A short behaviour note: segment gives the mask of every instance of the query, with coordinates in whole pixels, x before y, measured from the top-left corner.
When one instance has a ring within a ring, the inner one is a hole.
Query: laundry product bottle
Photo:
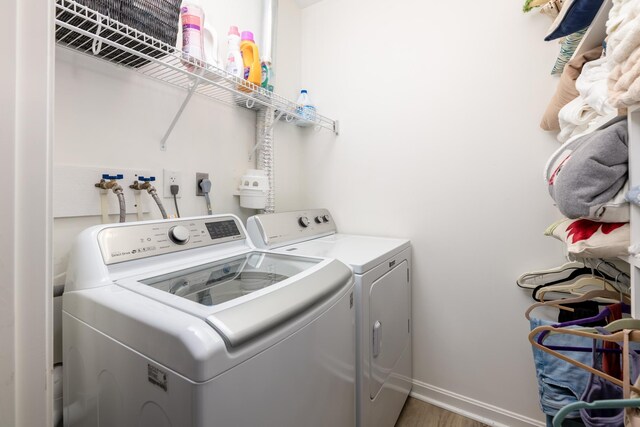
[[[228,33],[228,50],[226,66],[226,71],[236,77],[244,78],[244,67],[242,55],[240,49],[241,40],[239,31],[237,26],[231,26]]]
[[[204,58],[204,41],[202,32],[204,25],[204,12],[198,0],[190,0],[184,2],[180,10],[181,14],[182,32],[182,51],[185,59],[194,59],[201,62]]]
[[[248,31],[243,31],[241,37],[240,50],[242,54],[244,69],[244,78],[254,84],[260,86],[262,81],[261,70],[261,66],[258,48],[254,40],[253,32]]]
[[[304,127],[313,125],[313,121],[315,121],[316,117],[316,109],[314,105],[313,105],[306,89],[302,89],[299,96],[297,100],[297,105],[296,112],[300,117],[296,119],[296,125]]]
[[[263,59],[261,62],[261,86],[266,89],[272,92],[273,90],[273,71],[270,59]]]
[[[210,24],[205,21],[205,16],[204,11],[199,0],[185,0],[182,5],[180,10],[182,37],[182,44],[181,48],[185,59],[194,60],[199,65],[204,66],[205,62],[217,67],[218,65],[218,36],[216,31]],[[192,65],[188,63],[187,68],[192,69]]]

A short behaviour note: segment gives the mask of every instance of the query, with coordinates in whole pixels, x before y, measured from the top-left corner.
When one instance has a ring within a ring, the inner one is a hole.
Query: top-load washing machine
[[[64,426],[232,427],[255,426],[289,427],[312,426],[333,426],[352,427],[355,423],[355,309],[353,305],[353,279],[350,269],[339,261],[315,257],[271,253],[255,249],[238,217],[228,215],[96,226],[80,234],[72,251],[63,302],[64,388]]]
[[[332,217],[326,209],[311,210],[258,215],[248,218],[247,229],[252,240],[258,247],[268,248],[280,253],[335,258],[351,266],[355,277],[357,354],[357,425],[361,427],[390,427],[395,424],[412,386],[411,290],[411,249],[409,240],[338,234]]]

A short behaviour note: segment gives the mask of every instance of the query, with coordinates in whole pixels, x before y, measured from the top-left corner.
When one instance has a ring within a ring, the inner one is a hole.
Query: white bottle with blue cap
[[[298,107],[296,108],[296,112],[300,117],[296,118],[296,125],[304,127],[312,126],[316,118],[316,109],[314,105],[313,105],[306,89],[302,89],[299,96],[297,100]]]

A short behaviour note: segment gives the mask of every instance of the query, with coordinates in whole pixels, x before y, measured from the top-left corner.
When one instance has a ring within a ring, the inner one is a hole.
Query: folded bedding
[[[612,8],[607,24],[608,65],[610,71],[608,79],[608,101],[611,106],[618,108],[624,108],[640,102],[640,1],[636,0],[628,1],[615,1]]]
[[[582,97],[579,96],[568,103],[559,111],[558,116],[559,123],[561,131],[556,138],[561,142],[565,142],[575,135],[583,133],[589,125],[590,121],[598,115],[585,101]]]
[[[620,26],[627,17],[630,16],[632,7],[635,7],[636,0],[612,0],[612,6],[609,12],[608,18],[606,24],[606,31],[608,36],[610,36],[618,30]]]
[[[548,131],[559,130],[560,128],[558,116],[560,109],[579,95],[576,85],[576,79],[580,76],[585,64],[600,58],[602,51],[602,47],[598,47],[582,54],[570,60],[565,66],[561,76],[555,93],[547,107],[540,124],[541,128]],[[606,98],[606,80],[608,73],[605,73],[604,80],[605,100]]]
[[[570,140],[557,150],[548,161],[545,173],[550,194],[560,211],[570,219],[583,218],[601,222],[627,222],[629,217],[629,207],[624,198],[625,189],[623,190],[628,174],[628,135],[626,118],[620,117],[604,128]]]
[[[605,56],[587,63],[583,66],[581,75],[576,80],[576,89],[585,102],[590,107],[599,115],[604,116],[615,112],[615,110],[608,101],[608,90],[609,64]]]
[[[640,102],[640,47],[638,47],[630,56],[627,60],[619,64],[615,64],[609,75],[608,83],[609,97],[608,102],[612,105],[618,108],[623,108]]]

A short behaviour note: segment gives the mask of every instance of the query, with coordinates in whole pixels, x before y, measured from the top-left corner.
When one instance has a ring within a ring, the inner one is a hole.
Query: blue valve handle
[[[119,180],[124,178],[123,174],[112,175],[106,174],[102,174],[102,179],[107,180]]]
[[[144,182],[152,182],[156,180],[156,177],[152,176],[150,177],[138,176],[138,180]]]

